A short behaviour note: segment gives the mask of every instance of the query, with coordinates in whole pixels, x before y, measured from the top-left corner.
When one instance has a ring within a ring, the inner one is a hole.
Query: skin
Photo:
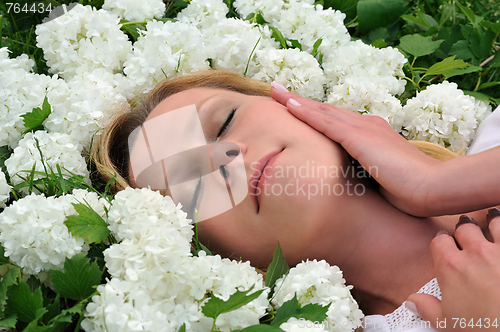
[[[365,179],[350,175],[338,177],[275,177],[278,167],[292,166],[298,169],[311,164],[346,168],[351,165],[346,151],[338,144],[306,123],[298,120],[285,106],[268,97],[249,96],[221,89],[196,88],[184,91],[168,97],[153,110],[148,120],[166,112],[192,104],[196,105],[207,141],[212,141],[231,110],[237,107],[237,112],[226,132],[219,140],[239,144],[243,156],[248,179],[255,169],[252,165],[265,155],[275,151],[282,151],[275,161],[268,184],[284,187],[289,184],[303,186],[325,183],[343,186],[361,184],[366,190],[362,195],[315,195],[309,199],[300,194],[286,195],[261,195],[258,210],[250,194],[234,208],[217,216],[199,223],[200,240],[222,255],[250,260],[254,266],[265,267],[272,260],[272,253],[279,242],[289,265],[294,265],[305,259],[323,259],[340,267],[349,283],[356,287],[362,310],[367,314],[385,314],[393,311],[409,296],[435,276],[433,262],[429,246],[438,231],[443,229],[453,234],[458,216],[419,218],[406,214],[391,204],[375,189],[371,188]],[[485,212],[479,212],[472,216],[478,221],[484,220]]]

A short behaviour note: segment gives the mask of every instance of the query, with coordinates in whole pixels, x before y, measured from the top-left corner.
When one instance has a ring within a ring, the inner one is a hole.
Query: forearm
[[[475,155],[457,158],[445,162],[441,165],[437,165],[426,180],[427,191],[425,200],[426,214],[433,215],[455,214],[468,212],[497,205],[500,205],[500,146]]]

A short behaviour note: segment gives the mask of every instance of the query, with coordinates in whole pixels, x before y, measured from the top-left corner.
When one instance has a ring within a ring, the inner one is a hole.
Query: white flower
[[[44,131],[37,131],[34,133],[28,133],[19,141],[19,145],[15,148],[11,156],[4,162],[13,185],[25,181],[21,178],[27,178],[34,167],[36,172],[45,172],[41,154],[48,172],[50,172],[50,166],[57,175],[56,163],[59,165],[64,176],[70,177],[71,173],[82,176],[88,180],[88,171],[85,159],[81,154],[82,147],[72,141],[69,135],[57,133],[48,133]],[[41,175],[35,174],[33,178],[35,180],[41,178]],[[20,192],[27,193],[27,188],[23,188]]]
[[[253,1],[241,0],[236,0],[232,3],[242,19],[246,19],[250,14],[260,11],[267,22],[271,22],[275,20],[279,20],[281,11],[282,11],[285,2],[282,0],[257,0]]]
[[[181,11],[177,16],[176,19],[184,23],[191,24],[202,29],[206,28],[226,19],[226,16],[229,10],[226,4],[221,0],[191,0],[188,6]]]
[[[41,107],[49,85],[59,80],[55,77],[51,78],[45,75],[40,75],[31,73],[34,62],[24,54],[14,59],[9,59],[7,47],[0,49],[0,146],[8,145],[12,148],[16,147],[18,141],[25,129],[24,120],[21,116],[31,111],[36,107]]]
[[[443,83],[430,85],[425,90],[420,92],[413,98],[409,100],[403,108],[405,117],[403,134],[409,139],[422,140],[432,142],[449,148],[454,151],[458,151],[464,148],[466,149],[474,137],[478,124],[492,109],[484,103],[477,103],[473,97],[465,95],[458,87],[456,83],[451,83],[445,80]]]
[[[47,94],[49,102],[52,106],[52,112],[44,123],[45,128],[50,132],[55,132],[68,134],[75,143],[82,145],[85,151],[90,151],[91,142],[97,133],[108,124],[114,112],[118,111],[122,108],[128,106],[127,102],[124,96],[119,93],[108,81],[112,81],[113,77],[105,76],[106,80],[97,75],[103,75],[103,70],[94,70],[93,72],[82,77],[77,76],[67,83],[59,81],[49,85]],[[122,80],[116,83],[119,84],[124,82]],[[110,72],[109,76],[114,76]]]
[[[275,40],[271,38],[272,33],[267,26],[261,27],[241,20],[230,18],[208,28],[203,31],[203,36],[207,57],[211,59],[213,68],[223,68],[233,70],[241,74],[244,74],[248,64],[247,76],[253,76],[258,70],[253,61],[256,57],[255,52],[259,50],[276,49],[279,45]],[[252,53],[255,47],[254,53]]]
[[[164,16],[165,8],[165,3],[161,0],[143,0],[139,1],[133,0],[105,0],[102,8],[107,10],[119,16],[124,18],[129,21],[137,21],[141,22],[148,18],[161,18]]]
[[[130,55],[124,66],[124,72],[134,85],[135,93],[140,93],[150,89],[160,81],[178,72],[190,72],[209,68],[206,54],[204,50],[202,35],[197,28],[185,23],[179,22],[171,22],[149,21],[146,26],[146,31],[142,31],[141,35],[134,44],[133,54]]]
[[[24,273],[35,275],[43,271],[47,272],[51,269],[62,269],[65,258],[70,258],[74,255],[83,252],[87,252],[89,248],[82,238],[72,236],[64,224],[68,216],[78,214],[71,203],[88,203],[101,217],[105,217],[104,207],[106,203],[104,199],[99,199],[98,195],[84,190],[74,190],[73,194],[61,196],[56,198],[32,194],[12,203],[0,213],[0,241],[5,249],[5,254],[13,262],[22,268]]]
[[[287,5],[288,9],[280,11],[280,17],[272,20],[271,25],[275,26],[287,38],[298,41],[302,46],[302,50],[311,53],[314,49],[314,45],[319,39],[323,39],[319,47],[318,51],[325,55],[325,59],[334,50],[340,46],[350,42],[350,37],[346,28],[343,22],[345,15],[339,11],[328,9],[324,10],[321,5],[314,6],[307,2],[292,1]]]
[[[298,300],[301,305],[306,305],[312,303],[316,303],[324,306],[331,302],[327,315],[327,320],[323,327],[329,331],[351,331],[360,326],[363,315],[356,302],[352,297],[350,293],[351,286],[346,286],[340,270],[337,266],[330,266],[325,260],[319,261],[314,260],[300,263],[289,271],[288,275],[277,280],[275,287],[277,292],[272,302],[275,307],[279,308],[285,302],[291,299],[296,295]]]
[[[4,208],[6,206],[5,203],[9,200],[10,196],[10,192],[12,188],[7,182],[6,179],[4,172],[0,172],[0,208]]]
[[[261,69],[251,78],[267,82],[277,81],[282,84],[293,92],[304,97],[311,98],[316,100],[323,101],[324,97],[324,86],[326,79],[316,59],[307,52],[303,52],[297,49],[285,49],[281,50],[261,50],[257,52],[256,57],[257,68]]]
[[[121,72],[124,61],[132,49],[132,45],[127,36],[120,30],[119,19],[116,15],[103,10],[97,10],[92,7],[78,4],[64,15],[36,27],[37,41],[37,46],[43,49],[44,55],[51,72],[60,74],[67,79],[78,73],[88,72],[101,67],[113,73]]]

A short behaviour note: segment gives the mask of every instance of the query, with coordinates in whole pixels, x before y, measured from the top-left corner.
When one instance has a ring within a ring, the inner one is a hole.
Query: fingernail
[[[494,208],[490,208],[488,211],[486,218],[487,223],[489,224],[493,218],[498,217],[500,216],[500,209],[493,207]]]
[[[406,309],[407,309],[413,313],[413,314],[418,315],[419,315],[417,309],[417,308],[414,302],[409,301],[405,301],[405,304],[404,302]]]
[[[473,219],[470,216],[466,215],[462,215],[459,218],[459,222],[456,224],[455,231],[459,226],[470,223],[477,225],[479,224]]]
[[[279,82],[273,81],[271,84],[273,87],[282,92],[288,92],[288,90],[281,84]]]
[[[301,104],[299,102],[292,98],[290,98],[289,101],[291,105],[296,106],[301,106]]]
[[[448,232],[444,230],[441,230],[436,233],[436,237],[441,235],[444,234],[448,234]]]

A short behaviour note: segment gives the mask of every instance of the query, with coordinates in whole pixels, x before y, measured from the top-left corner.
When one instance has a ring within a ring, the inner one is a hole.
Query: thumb
[[[429,321],[434,328],[436,328],[436,322],[441,320],[442,314],[441,301],[432,295],[419,293],[410,295],[405,303],[406,308],[418,315],[425,321]]]

